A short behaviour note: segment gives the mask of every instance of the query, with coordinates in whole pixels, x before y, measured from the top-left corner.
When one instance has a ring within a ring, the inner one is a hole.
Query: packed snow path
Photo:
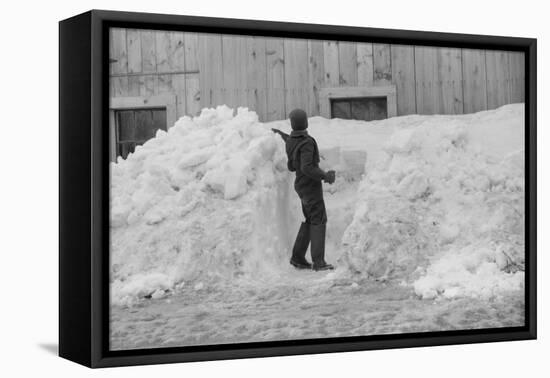
[[[240,290],[212,291],[208,288],[196,290],[192,286],[173,297],[142,302],[132,307],[113,307],[111,313],[111,349],[146,348],[299,339],[449,330],[520,326],[524,324],[524,310],[523,293],[517,292],[488,301],[474,298],[430,300],[419,300],[411,288],[369,281],[356,283],[349,280],[325,280],[326,274],[307,272],[289,271],[289,280],[271,288]]]

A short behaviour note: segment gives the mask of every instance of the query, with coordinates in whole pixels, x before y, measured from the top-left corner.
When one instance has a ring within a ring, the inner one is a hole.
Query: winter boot
[[[326,263],[324,258],[325,252],[325,246],[326,224],[322,224],[320,225],[311,225],[310,228],[311,248],[311,252],[313,263],[313,270],[317,271],[326,270],[331,270],[335,268],[331,265]]]
[[[312,265],[305,259],[306,252],[310,242],[310,225],[306,223],[302,223],[299,230],[293,249],[292,256],[290,260],[290,264],[299,269],[311,269]]]

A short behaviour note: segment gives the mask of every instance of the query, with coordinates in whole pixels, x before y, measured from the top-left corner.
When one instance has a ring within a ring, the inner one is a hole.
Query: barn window
[[[158,129],[167,130],[177,122],[177,111],[176,96],[165,94],[145,97],[111,97],[109,107],[109,158],[111,162],[116,162],[118,156],[127,157],[129,153],[133,152],[136,146],[142,144],[155,135]]]
[[[320,115],[325,118],[333,118],[352,119],[368,121],[384,119],[397,116],[396,86],[391,86],[350,87],[321,88],[319,93]]]
[[[144,144],[148,140],[154,137],[159,129],[166,130],[166,108],[141,108],[137,109],[115,110],[116,136],[116,155],[125,159],[130,153],[134,152],[136,146]]]
[[[345,98],[331,99],[331,117],[333,118],[350,119],[368,121],[385,119],[388,118],[387,109],[387,97],[363,97],[361,98]]]

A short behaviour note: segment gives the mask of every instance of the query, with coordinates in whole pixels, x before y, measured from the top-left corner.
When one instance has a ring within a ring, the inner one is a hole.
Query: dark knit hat
[[[307,115],[305,111],[301,109],[295,109],[290,112],[289,116],[291,124],[292,129],[295,130],[303,130],[307,129],[308,125],[308,120]]]

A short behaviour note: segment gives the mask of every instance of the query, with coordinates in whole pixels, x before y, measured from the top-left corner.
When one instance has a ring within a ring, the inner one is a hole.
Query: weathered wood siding
[[[396,86],[397,94],[397,113],[400,115],[414,114],[417,112],[416,103],[416,90],[415,85],[416,81],[415,70],[415,55],[414,46],[396,45],[391,45],[391,63],[392,61],[391,82]]]
[[[262,121],[286,118],[292,109],[298,107],[304,108],[310,115],[320,115],[319,91],[326,87],[365,87],[394,85],[397,93],[397,114],[461,114],[496,108],[505,104],[524,101],[524,76],[525,58],[523,53],[516,52],[337,41],[271,38],[214,34],[126,29],[112,29],[110,39],[110,89],[112,97],[148,97],[158,95],[174,95],[178,115],[196,115],[201,108],[226,104],[232,107],[245,106],[256,111]]]

